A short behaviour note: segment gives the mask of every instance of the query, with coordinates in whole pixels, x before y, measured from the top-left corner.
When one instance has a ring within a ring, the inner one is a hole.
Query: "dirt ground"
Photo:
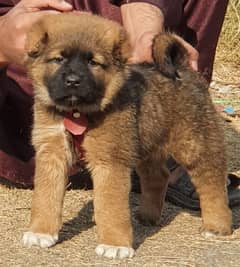
[[[7,267],[12,267],[19,266],[23,267],[30,266],[60,266],[68,267],[87,266],[128,266],[135,267],[133,266],[189,267],[239,267],[240,257],[240,209],[236,207],[233,211],[234,215],[234,232],[232,236],[223,238],[205,239],[199,234],[199,229],[201,225],[201,220],[198,212],[192,212],[172,205],[168,203],[166,204],[162,218],[162,223],[160,227],[150,227],[142,226],[133,216],[133,221],[135,236],[135,247],[137,248],[135,258],[128,260],[110,260],[99,257],[95,255],[94,249],[96,245],[96,227],[93,222],[92,192],[88,191],[72,190],[67,192],[65,201],[64,216],[64,224],[60,234],[60,243],[49,249],[40,249],[35,247],[27,249],[22,246],[20,242],[22,233],[26,230],[29,220],[30,210],[31,190],[9,189],[0,186],[0,266]],[[136,194],[132,194],[131,203],[133,215],[137,213],[139,196]]]
[[[201,224],[199,213],[187,211],[169,204],[166,205],[162,220],[162,225],[160,228],[152,227],[145,227],[141,225],[133,218],[133,222],[135,231],[135,242],[137,249],[134,259],[124,261],[103,259],[96,256],[94,250],[96,243],[96,227],[92,220],[92,192],[82,191],[76,190],[67,192],[64,213],[64,225],[60,235],[60,243],[53,248],[47,249],[30,248],[30,249],[23,248],[19,241],[20,241],[22,233],[26,229],[29,219],[31,191],[25,190],[0,188],[1,201],[0,224],[0,266],[102,266],[196,266],[223,267],[239,266],[240,254],[240,213],[238,208],[234,210],[235,219],[234,222],[235,229],[234,233],[231,237],[206,240],[200,236],[198,230]],[[132,199],[133,214],[135,215],[138,204],[138,196],[133,194]]]

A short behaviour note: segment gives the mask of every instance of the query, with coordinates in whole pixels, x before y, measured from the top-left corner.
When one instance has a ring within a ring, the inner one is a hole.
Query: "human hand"
[[[153,38],[159,33],[163,31],[164,20],[164,16],[159,8],[153,5],[146,3],[139,3],[131,3],[125,4],[121,6],[121,10],[123,25],[129,35],[130,41],[132,48],[132,55],[130,59],[129,58],[129,63],[151,62],[152,60],[152,50],[151,52]]]
[[[184,47],[187,51],[189,58],[189,63],[192,69],[196,71],[198,71],[198,62],[199,54],[197,50],[191,45],[182,38],[180,36],[176,35],[175,36],[175,37]]]
[[[132,46],[132,55],[130,59],[129,58],[129,63],[152,62],[152,42],[154,37],[158,34],[164,30],[164,18],[163,14],[159,8],[150,4],[144,3],[133,3],[125,4],[121,6],[121,11],[122,15],[123,25],[128,33],[130,38],[130,42]],[[189,55],[189,63],[193,70],[198,71],[198,60],[199,54],[197,50],[182,38],[178,36],[176,36],[180,43],[184,46],[187,51]]]
[[[0,50],[0,65],[6,65],[10,63],[23,64],[24,58],[24,50],[26,35],[29,30],[33,24],[43,16],[47,14],[57,14],[64,11],[70,11],[73,7],[65,1],[57,0],[22,0],[5,15],[0,18],[0,36],[2,36]]]

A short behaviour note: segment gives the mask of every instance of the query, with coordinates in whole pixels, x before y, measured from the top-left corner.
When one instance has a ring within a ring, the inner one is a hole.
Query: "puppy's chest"
[[[66,125],[66,118],[62,119],[65,127],[65,131],[67,135],[73,155],[74,155],[73,162],[79,162],[87,161],[88,152],[92,150],[93,148],[97,151],[99,147],[106,137],[108,131],[107,127],[104,127],[104,121],[102,117],[97,115],[93,118],[89,118],[90,117],[81,114],[81,121],[80,119],[73,121],[71,117]]]
[[[113,112],[102,116],[97,114],[93,117],[88,117],[87,128],[83,134],[79,136],[70,134],[70,140],[74,154],[75,161],[83,163],[88,163],[94,160],[101,160],[104,158],[117,158],[117,156],[120,152],[120,150],[127,151],[131,151],[135,150],[135,143],[137,142],[137,138],[136,133],[137,133],[136,124],[133,117],[127,112],[121,113],[121,114]]]

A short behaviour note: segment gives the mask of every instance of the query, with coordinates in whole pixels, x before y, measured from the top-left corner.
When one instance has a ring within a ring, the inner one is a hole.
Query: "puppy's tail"
[[[174,34],[168,33],[161,33],[156,36],[153,41],[152,53],[153,59],[157,67],[161,73],[168,77],[172,79],[177,79],[179,70],[185,70],[190,68],[190,62],[188,48],[188,44],[180,37]],[[196,51],[196,55],[192,55],[190,56],[198,58],[198,54]]]

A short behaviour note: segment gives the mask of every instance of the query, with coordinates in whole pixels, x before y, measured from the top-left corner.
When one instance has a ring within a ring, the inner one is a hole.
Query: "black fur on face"
[[[44,82],[48,90],[49,95],[56,105],[66,109],[76,108],[81,109],[82,106],[95,105],[100,102],[101,99],[104,94],[104,86],[101,80],[94,76],[93,71],[94,68],[105,68],[106,66],[94,61],[91,52],[88,53],[74,50],[72,51],[63,51],[60,56],[55,57],[46,59],[46,64],[57,64],[58,68],[54,74],[50,76],[46,73],[44,78]]]

